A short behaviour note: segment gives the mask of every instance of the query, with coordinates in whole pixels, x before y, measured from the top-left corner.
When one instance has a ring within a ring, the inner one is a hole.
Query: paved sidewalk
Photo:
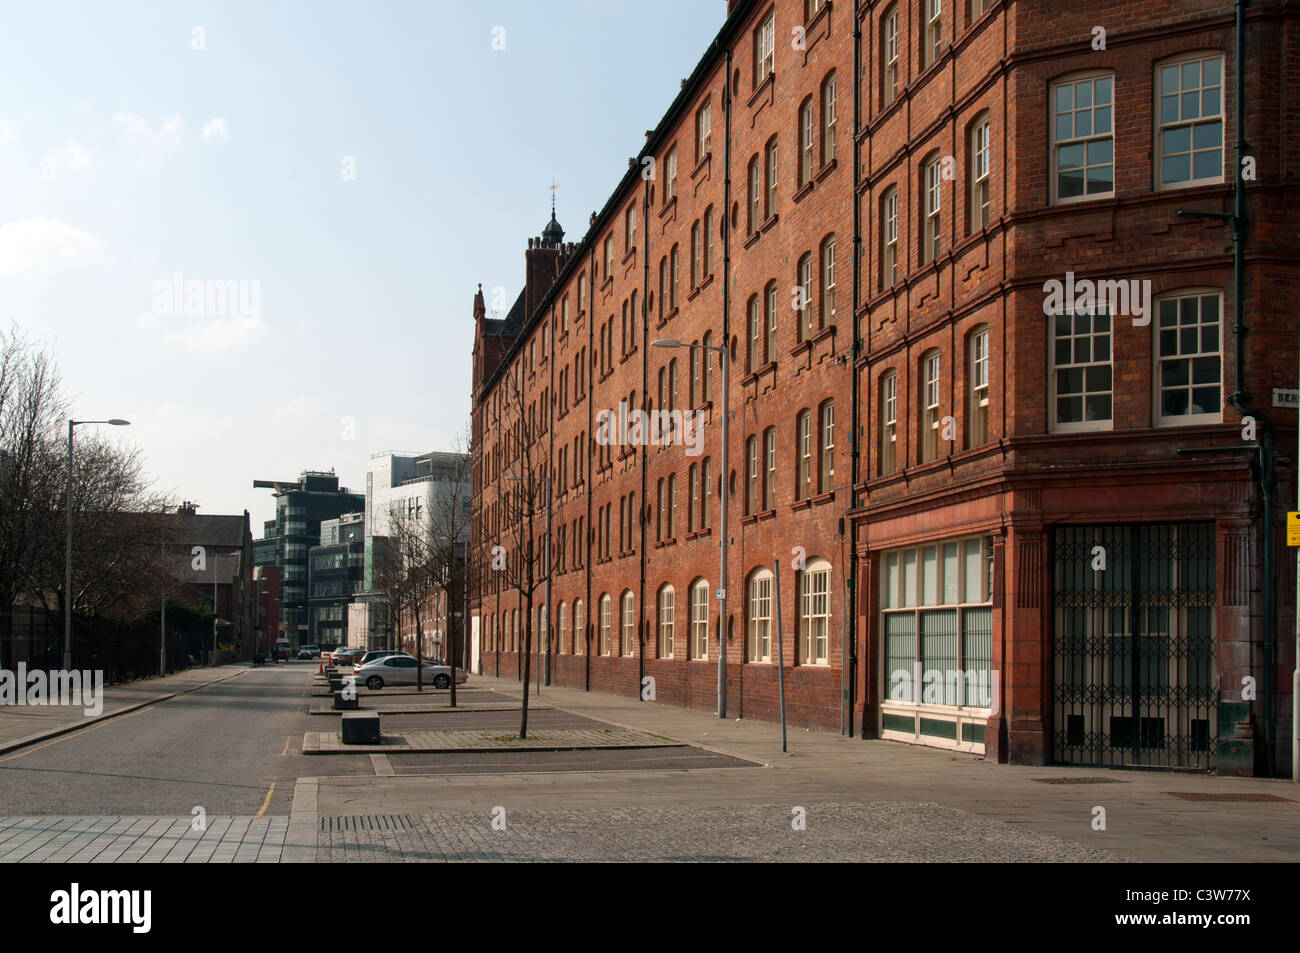
[[[618,853],[622,811],[654,808],[682,813],[691,822],[677,833],[690,839],[707,836],[711,807],[739,811],[773,805],[805,806],[814,818],[814,805],[882,812],[897,823],[899,815],[881,804],[937,805],[959,831],[990,819],[1009,835],[1016,832],[1058,839],[1127,859],[1158,861],[1293,861],[1300,853],[1300,787],[1285,781],[1118,769],[997,765],[980,758],[937,749],[796,729],[790,732],[789,753],[780,752],[780,725],[750,720],[724,722],[708,713],[602,693],[552,687],[543,690],[546,704],[580,716],[766,764],[768,768],[717,768],[665,771],[611,771],[300,778],[292,812],[303,833],[333,816],[453,813],[478,824],[493,811],[584,812],[584,836],[596,844],[608,839],[611,856]],[[521,686],[512,680],[473,675],[472,685],[516,696]],[[1105,813],[1105,830],[1097,829],[1100,807]],[[949,854],[964,850],[954,841]]]
[[[87,717],[82,706],[24,705],[0,705],[0,754],[62,734],[84,728],[96,723],[175,696],[244,674],[254,668],[248,663],[234,663],[222,666],[193,668],[161,678],[150,678],[104,687],[101,714]]]
[[[193,830],[191,818],[167,817],[0,817],[0,863],[67,862],[155,863],[160,862],[217,863],[226,862],[280,862],[289,823],[287,817],[208,817],[202,830]]]
[[[339,732],[308,732],[304,737],[303,754],[342,754],[379,753],[386,754],[508,750],[525,751],[549,751],[616,748],[677,747],[679,743],[670,739],[638,731],[618,728],[553,728],[531,730],[525,740],[501,730],[424,730],[396,732],[383,735],[380,745],[343,744]]]

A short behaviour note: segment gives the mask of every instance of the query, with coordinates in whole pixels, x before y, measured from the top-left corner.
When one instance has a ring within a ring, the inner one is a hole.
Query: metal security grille
[[[1217,702],[1214,675],[1215,540],[1213,523],[1061,527],[1055,530],[1053,612],[1053,753],[1056,763],[1103,765],[1148,765],[1205,769],[1214,766]]]

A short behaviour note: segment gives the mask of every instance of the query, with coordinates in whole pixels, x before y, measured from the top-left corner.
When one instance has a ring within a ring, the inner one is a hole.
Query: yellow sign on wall
[[[1300,546],[1300,512],[1296,511],[1292,511],[1287,513],[1287,546]]]

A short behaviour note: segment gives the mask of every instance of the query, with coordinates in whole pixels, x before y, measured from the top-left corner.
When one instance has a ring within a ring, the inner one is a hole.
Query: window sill
[[[753,230],[744,241],[742,247],[747,248],[751,247],[758,241],[761,236],[761,230]]]
[[[708,287],[714,280],[714,273],[710,273],[704,277],[704,278],[699,285],[696,290],[701,291]]]
[[[793,201],[797,204],[814,190],[815,183],[814,179],[810,179],[797,190],[793,197]]]
[[[835,498],[835,491],[831,490],[817,495],[811,498],[811,504],[815,506],[819,506],[829,502],[833,502]]]
[[[637,251],[636,246],[632,246],[621,260],[621,264],[625,266],[634,259]]]
[[[791,509],[792,512],[799,511],[810,508],[812,504],[812,499],[802,499],[792,504]]]
[[[688,177],[693,180],[706,168],[704,167],[711,165],[712,152],[710,150],[700,159]]]
[[[666,200],[658,213],[658,217],[662,219],[670,213],[670,211],[675,210],[677,202],[677,197],[674,195]]]
[[[815,175],[815,181],[819,182],[825,178],[837,168],[838,160],[833,158],[829,163],[825,163],[820,171]]]
[[[810,338],[798,344],[790,351],[791,358],[797,358],[806,353],[810,353],[812,348],[812,339]]]
[[[602,283],[599,290],[603,293],[607,293],[612,288],[614,279],[613,275],[609,275]]]
[[[775,73],[774,70],[767,74],[763,81],[756,86],[747,102],[747,106],[752,107],[763,97],[764,93],[771,95],[774,91],[775,79]]]
[[[741,525],[747,525],[756,523],[758,518],[756,515],[745,515],[741,517]]]
[[[698,285],[693,287],[687,296],[687,301],[689,302],[694,300],[700,293],[703,285]]]
[[[776,366],[775,362],[769,361],[747,375],[740,382],[742,386],[756,383],[758,378],[764,375],[775,371]]]
[[[760,232],[766,232],[772,228],[777,222],[780,216],[776,213],[773,213],[768,216],[760,227]]]

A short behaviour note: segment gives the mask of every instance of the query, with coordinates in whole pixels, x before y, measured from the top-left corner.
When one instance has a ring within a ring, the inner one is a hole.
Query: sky
[[[452,449],[469,420],[473,293],[504,286],[508,307],[523,284],[525,243],[550,219],[551,182],[566,240],[578,241],[644,143],[725,19],[726,0],[442,0],[369,2],[44,0],[7,6],[0,16],[0,326],[14,326],[53,353],[77,419],[126,418],[130,428],[104,428],[105,436],[140,448],[156,489],[199,504],[201,514],[250,512],[255,537],[274,510],[270,490],[252,488],[253,479],[296,479],[301,470],[336,470],[343,485],[361,491],[367,458],[384,450]]]

